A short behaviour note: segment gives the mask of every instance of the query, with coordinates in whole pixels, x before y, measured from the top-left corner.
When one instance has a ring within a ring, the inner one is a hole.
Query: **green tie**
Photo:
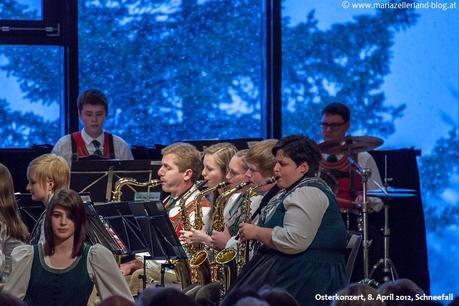
[[[177,200],[178,199],[176,199],[171,196],[170,197],[167,202],[164,206],[167,214],[168,214],[171,209],[172,209],[174,205]]]
[[[101,149],[101,143],[97,140],[93,140],[92,143],[95,149],[94,154],[94,155],[103,156],[100,147]]]
[[[331,162],[337,162],[338,160],[337,156],[332,154],[333,155],[329,155],[326,159],[326,161]]]

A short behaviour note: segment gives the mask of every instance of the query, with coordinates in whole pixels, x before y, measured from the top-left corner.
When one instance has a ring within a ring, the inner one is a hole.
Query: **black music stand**
[[[117,255],[126,255],[127,251],[126,244],[122,241],[120,237],[114,229],[110,224],[103,216],[99,215],[94,206],[93,202],[84,202],[87,217],[89,226],[88,225],[87,237],[89,241],[93,244],[99,243],[103,245],[109,249],[113,253]]]
[[[110,203],[99,204],[93,206],[98,214],[102,216],[106,220],[119,236],[121,240],[125,245],[127,255],[140,252],[146,252],[147,248],[142,235],[141,229],[129,208],[128,202],[108,202]]]
[[[25,224],[30,232],[32,231],[38,221],[45,210],[45,207],[42,202],[33,200],[30,193],[15,193],[15,197],[17,202],[20,214],[22,220]],[[80,197],[82,198],[83,202],[90,201],[89,193],[79,193]]]
[[[23,221],[31,233],[35,225],[44,211],[45,208],[42,202],[32,200],[30,193],[19,193],[15,195],[22,221]]]
[[[165,268],[173,268],[174,266],[170,261],[174,259],[187,259],[187,256],[178,238],[171,222],[160,201],[155,201],[151,202],[130,202],[129,206],[138,223],[142,230],[142,234],[150,255],[148,259],[159,260],[166,260],[166,264],[161,264],[161,277],[160,286],[164,286],[164,278]],[[144,272],[144,289],[145,287],[145,270]]]
[[[95,160],[81,159],[83,160],[73,161],[71,165],[71,170],[70,187],[78,192],[89,192],[94,203],[105,203],[112,201],[112,192],[116,181],[122,178],[132,178],[140,182],[147,182],[154,178],[160,166],[160,161],[148,160]],[[141,187],[127,186],[123,192],[122,200],[133,200],[135,195]],[[157,189],[148,188],[147,191],[153,191],[158,192],[158,198],[160,189],[156,186]],[[142,190],[146,190],[144,186]]]

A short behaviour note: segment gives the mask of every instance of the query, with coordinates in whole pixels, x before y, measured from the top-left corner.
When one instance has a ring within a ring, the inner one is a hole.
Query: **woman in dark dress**
[[[232,289],[243,287],[251,287],[258,289],[265,285],[284,288],[297,299],[299,305],[317,305],[322,303],[316,299],[316,295],[333,294],[346,285],[345,264],[345,228],[332,192],[326,183],[316,176],[322,158],[317,146],[312,140],[300,135],[292,135],[281,139],[273,149],[273,153],[276,157],[275,175],[279,177],[277,184],[281,189],[262,210],[258,225],[240,224],[240,237],[241,241],[254,240],[254,255],[241,273]]]
[[[53,195],[47,209],[44,224],[45,242],[32,245],[22,245],[15,248],[12,253],[12,272],[3,290],[26,302],[28,306],[47,306],[51,305],[80,306],[86,306],[94,285],[102,299],[115,295],[121,296],[133,302],[133,299],[111,252],[100,244],[89,246],[85,242],[87,222],[84,205],[78,193],[69,189],[62,189]]]

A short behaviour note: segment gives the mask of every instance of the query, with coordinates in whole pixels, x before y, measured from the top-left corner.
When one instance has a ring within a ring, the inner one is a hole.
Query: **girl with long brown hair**
[[[17,203],[14,194],[13,180],[7,167],[0,163],[0,282],[5,282],[7,279],[11,271],[11,251],[17,246],[24,243],[28,236],[28,232],[27,228],[20,217]]]
[[[61,189],[55,193],[49,203],[44,221],[45,242],[32,245],[25,245],[15,248],[13,252],[12,272],[4,290],[31,305],[51,305],[86,306],[89,298],[94,286],[95,286],[102,300],[116,294],[133,302],[133,299],[111,252],[100,244],[90,246],[85,243],[87,223],[86,214],[83,202],[77,192],[69,189]]]

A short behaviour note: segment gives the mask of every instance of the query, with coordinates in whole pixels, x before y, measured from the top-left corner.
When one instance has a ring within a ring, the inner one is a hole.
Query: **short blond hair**
[[[204,149],[203,154],[206,155],[212,155],[216,163],[222,172],[222,173],[226,174],[228,170],[228,165],[232,157],[236,154],[237,150],[233,144],[227,143],[218,143]]]
[[[199,178],[203,167],[202,165],[201,156],[199,151],[192,145],[188,143],[181,142],[177,142],[166,147],[161,151],[162,155],[173,154],[176,156],[176,162],[180,172],[183,173],[188,169],[192,169],[192,177],[191,179],[194,184]]]
[[[246,157],[246,161],[248,164],[252,164],[256,166],[261,174],[264,176],[274,176],[274,167],[276,163],[275,157],[272,153],[272,150],[277,143],[277,139],[269,139],[262,141],[258,142],[251,147],[248,151]]]
[[[64,158],[51,153],[39,156],[30,162],[27,168],[27,174],[30,175],[33,173],[37,180],[40,185],[44,186],[49,179],[54,182],[53,192],[65,188],[69,188],[70,178],[70,170],[68,164]]]

